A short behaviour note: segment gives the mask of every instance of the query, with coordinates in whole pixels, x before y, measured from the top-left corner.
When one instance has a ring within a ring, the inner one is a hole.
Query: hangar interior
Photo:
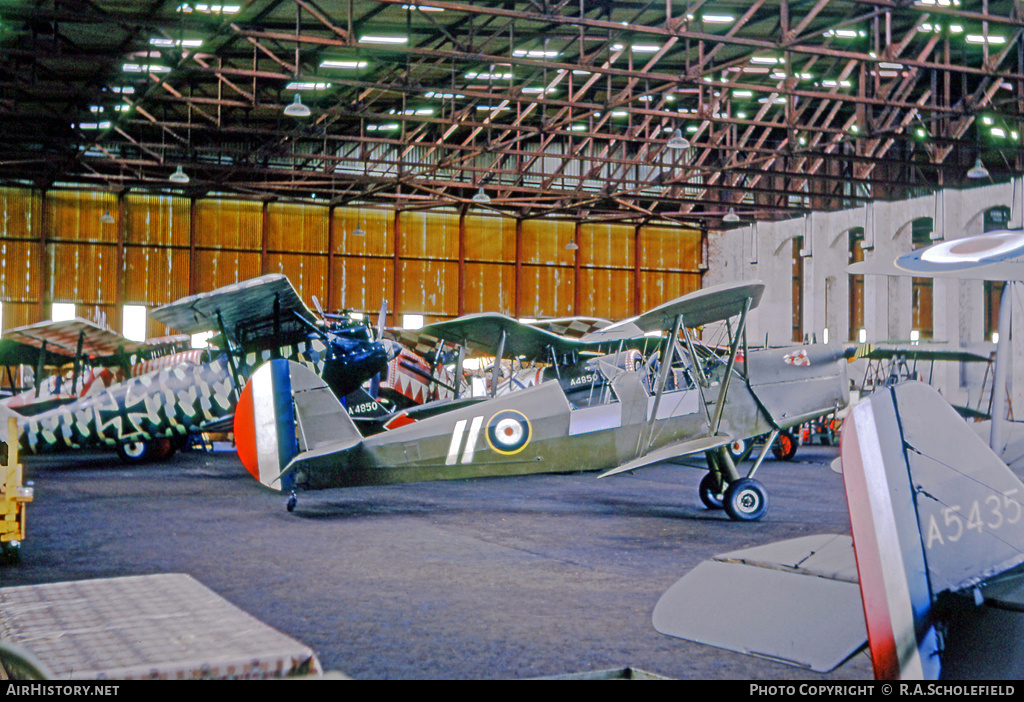
[[[475,312],[500,312],[519,319],[586,315],[620,320],[705,286],[756,279],[767,285],[747,331],[755,343],[926,341],[991,353],[1001,285],[848,274],[853,261],[884,261],[936,241],[1023,226],[1024,12],[1012,0],[589,0],[567,1],[241,0],[236,3],[16,0],[0,7],[0,328],[7,330],[70,313],[122,330],[136,312],[267,273],[285,273],[305,301],[373,316],[385,305],[390,326],[412,326]],[[984,368],[950,363],[934,380],[949,400],[974,405],[984,391]],[[1010,407],[1024,408],[1024,364],[1015,363]],[[161,336],[170,330],[147,320],[144,336]],[[1024,299],[1014,306],[1013,321],[1024,322]]]

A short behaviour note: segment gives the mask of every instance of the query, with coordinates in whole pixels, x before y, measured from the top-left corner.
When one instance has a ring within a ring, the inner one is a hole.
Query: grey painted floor
[[[593,473],[470,480],[302,493],[295,513],[286,512],[282,495],[266,490],[248,475],[234,454],[182,453],[164,463],[128,468],[112,454],[77,454],[24,460],[35,487],[20,564],[0,567],[0,586],[155,573],[187,573],[236,605],[316,650],[325,669],[360,679],[506,679],[564,675],[630,667],[672,678],[709,679],[815,678],[819,676],[776,663],[696,645],[659,634],[651,627],[651,611],[662,593],[693,566],[715,553],[815,533],[848,533],[849,525],[840,477],[827,468],[838,449],[804,445],[792,462],[765,461],[758,474],[769,490],[771,508],[761,523],[732,523],[723,513],[704,510],[696,494],[702,470],[666,464],[599,481]],[[870,662],[860,653],[827,677],[870,680]]]

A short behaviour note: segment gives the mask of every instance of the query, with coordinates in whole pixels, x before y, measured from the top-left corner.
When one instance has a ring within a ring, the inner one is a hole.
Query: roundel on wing
[[[487,424],[486,435],[490,447],[498,453],[509,455],[517,453],[525,448],[531,439],[531,425],[526,416],[516,410],[502,410],[491,417]]]

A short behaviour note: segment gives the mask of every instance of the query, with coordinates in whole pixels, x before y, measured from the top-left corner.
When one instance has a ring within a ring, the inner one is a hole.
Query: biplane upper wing
[[[284,344],[308,334],[310,325],[317,325],[317,317],[301,300],[288,278],[282,274],[270,274],[183,298],[158,308],[150,314],[151,318],[183,333],[194,334],[210,331],[224,331],[239,344],[258,343],[265,341]]]
[[[49,362],[63,363],[75,358],[79,351],[79,340],[83,357],[94,358],[110,357],[122,351],[131,354],[149,347],[146,342],[133,341],[83,318],[75,318],[70,320],[47,321],[8,330],[2,337],[6,347],[0,353],[6,365],[8,358],[27,359],[31,360],[13,360],[14,363],[35,363],[39,352],[45,346]]]
[[[552,349],[558,354],[589,350],[588,345],[578,340],[559,335],[516,320],[500,313],[478,313],[428,325],[419,330],[424,334],[456,344],[462,344],[475,351],[494,356],[497,348],[503,348],[503,357],[513,357],[538,358],[548,355]]]
[[[749,303],[748,309],[754,309],[759,303],[764,291],[764,283],[756,281],[750,282],[724,284],[702,289],[667,302],[640,315],[614,324],[584,336],[581,340],[586,343],[600,343],[639,336],[648,333],[669,330],[673,327],[676,318],[681,317],[683,326],[692,328],[727,319],[740,314]]]
[[[868,349],[860,353],[858,357],[873,360],[885,360],[897,358],[904,358],[908,360],[933,361],[979,362],[991,362],[990,356],[975,353],[962,349],[933,349],[912,345],[886,345],[872,344]]]

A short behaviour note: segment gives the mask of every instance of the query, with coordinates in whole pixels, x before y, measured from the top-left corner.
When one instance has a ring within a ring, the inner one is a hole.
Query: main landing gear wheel
[[[149,461],[153,448],[150,442],[140,441],[134,442],[122,443],[117,446],[117,452],[119,457],[124,463],[131,464],[139,464]]]
[[[286,509],[289,513],[293,512],[297,504],[297,495],[293,492],[289,497],[286,504]]]
[[[721,478],[710,472],[709,471],[702,479],[699,485],[699,495],[702,502],[708,509],[723,509],[724,502]]]
[[[773,456],[778,460],[791,461],[796,454],[798,445],[796,439],[793,434],[787,431],[781,431],[772,447]]]
[[[767,511],[768,505],[767,493],[763,485],[754,479],[742,478],[729,484],[724,493],[724,508],[731,519],[738,521],[755,521],[761,519]]]

